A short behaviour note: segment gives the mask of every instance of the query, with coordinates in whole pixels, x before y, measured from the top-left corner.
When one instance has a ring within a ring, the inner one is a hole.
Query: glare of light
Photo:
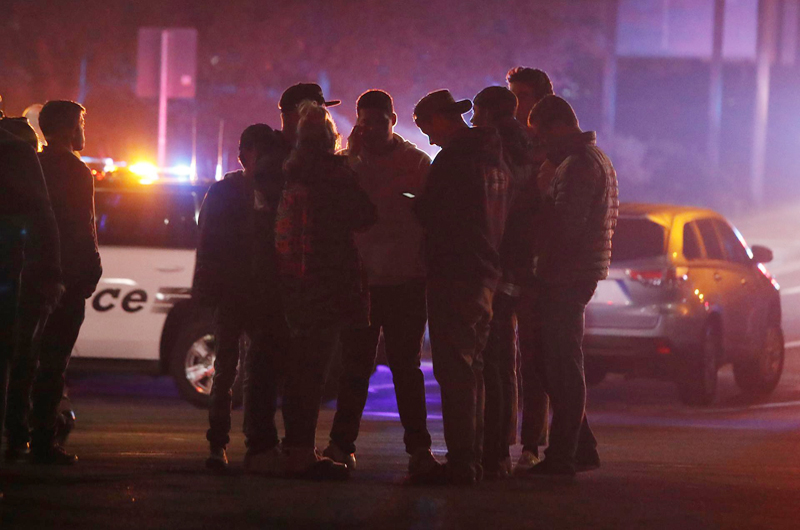
[[[192,173],[192,168],[187,165],[180,165],[172,167],[170,172],[175,175],[182,176],[190,176]]]
[[[113,159],[109,158],[105,158],[104,160],[103,158],[104,166],[103,171],[107,173],[109,173],[117,170],[117,166],[115,164]]]
[[[221,163],[216,166],[215,176],[215,180],[217,181],[221,181],[223,177],[222,168]]]
[[[695,289],[694,293],[695,295],[699,295],[700,293],[699,289]]]
[[[703,300],[704,299],[704,295],[702,294],[700,294],[699,297],[700,300]]]
[[[157,167],[150,163],[146,162],[138,162],[129,166],[129,170],[134,174],[140,177],[139,183],[146,185],[151,184],[158,180],[159,176]]]
[[[125,278],[103,278],[102,281],[107,284],[115,284],[122,285],[135,286],[138,284],[134,280]]]

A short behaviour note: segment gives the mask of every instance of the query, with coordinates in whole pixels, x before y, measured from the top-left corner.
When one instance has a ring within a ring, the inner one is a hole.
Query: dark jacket
[[[199,216],[199,236],[193,285],[193,299],[202,305],[219,306],[227,302],[231,304],[242,303],[248,299],[253,280],[254,209],[255,191],[252,179],[245,178],[241,170],[226,174],[224,178],[211,186],[204,199]]]
[[[611,161],[596,145],[596,136],[594,132],[585,132],[571,136],[548,150],[548,158],[556,167],[555,175],[544,200],[548,235],[536,260],[535,272],[537,277],[548,283],[569,283],[582,280],[597,281],[607,278],[611,255],[611,239],[615,229],[619,206],[617,177]]]
[[[24,283],[36,286],[46,282],[56,282],[61,280],[60,250],[58,229],[39,161],[34,150],[27,144],[8,132],[0,129],[0,229],[3,233],[0,241],[1,267],[16,276],[24,269]]]
[[[369,323],[369,295],[365,274],[354,239],[355,232],[365,231],[377,221],[376,208],[358,184],[356,174],[348,167],[346,156],[325,155],[287,172],[287,182],[278,208],[276,224],[276,246],[283,301],[287,322],[290,328],[296,331],[334,327],[367,327]]]
[[[503,235],[508,209],[510,178],[509,171],[503,159],[500,137],[494,129],[482,128],[463,129],[438,155],[432,164],[424,192],[416,201],[415,210],[426,233],[425,250],[429,279],[449,279],[482,284],[494,290],[501,275],[499,248]]]
[[[59,231],[61,247],[61,261],[64,283],[68,292],[72,289],[79,291],[87,298],[93,293],[102,274],[102,269],[100,255],[98,250],[95,220],[94,183],[91,171],[79,158],[70,152],[45,147],[39,157]]]

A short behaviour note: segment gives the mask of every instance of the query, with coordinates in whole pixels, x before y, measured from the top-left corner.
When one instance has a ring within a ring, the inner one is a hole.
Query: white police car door
[[[86,318],[76,348],[75,356],[114,359],[158,360],[161,335],[166,317],[175,302],[189,297],[195,257],[197,194],[194,190],[167,190],[149,187],[141,189],[98,189],[96,196],[97,227],[103,270],[103,276],[94,295],[87,301]]]

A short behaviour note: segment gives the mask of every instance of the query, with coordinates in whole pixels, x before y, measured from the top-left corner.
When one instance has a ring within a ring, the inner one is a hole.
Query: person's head
[[[73,151],[82,151],[85,145],[84,117],[86,110],[83,106],[73,101],[53,100],[46,103],[42,108],[39,115],[39,125],[48,143],[65,147]]]
[[[39,140],[34,129],[32,127],[26,118],[22,117],[11,118],[9,117],[0,117],[0,127],[10,133],[29,144],[37,151],[39,150]]]
[[[555,141],[566,136],[581,132],[578,119],[571,105],[564,99],[553,95],[545,97],[534,106],[530,113],[528,124],[533,133],[545,144],[550,144]]]
[[[326,108],[315,101],[306,100],[301,103],[297,110],[299,118],[297,130],[297,151],[323,153],[335,153],[340,145],[340,136],[332,116]]]
[[[530,111],[543,97],[554,94],[553,84],[547,74],[542,70],[519,66],[510,70],[507,74],[506,78],[509,90],[517,97],[518,105],[516,112],[516,117],[521,124],[526,124]]]
[[[510,91],[504,87],[496,86],[490,86],[478,93],[473,100],[473,115],[471,119],[472,125],[479,127],[495,127],[499,123],[505,120],[514,118],[517,105],[517,100],[515,95]]]
[[[392,98],[389,94],[381,90],[369,90],[361,95],[357,102],[357,124],[362,130],[362,137],[365,148],[372,150],[388,144],[393,140],[393,128],[397,122],[397,117],[394,111]]]
[[[447,90],[438,90],[428,94],[417,103],[414,109],[414,122],[428,138],[431,145],[445,146],[456,132],[464,128],[468,127],[462,116],[472,108],[472,104],[470,100],[455,101],[451,93]]]
[[[239,160],[246,174],[252,174],[258,161],[265,156],[280,148],[280,144],[274,130],[268,125],[259,123],[248,126],[241,134],[239,145]]]
[[[326,101],[320,86],[312,83],[298,83],[286,89],[283,93],[279,102],[279,106],[281,113],[281,120],[282,132],[290,144],[294,145],[297,138],[297,128],[300,120],[299,109],[300,104],[305,101],[311,101],[316,103],[320,106],[329,107],[339,105],[340,101],[336,100]]]

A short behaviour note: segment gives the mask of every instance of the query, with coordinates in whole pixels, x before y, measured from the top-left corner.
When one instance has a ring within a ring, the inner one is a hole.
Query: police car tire
[[[213,335],[213,326],[210,320],[201,318],[191,320],[182,326],[170,357],[169,372],[172,377],[181,396],[190,403],[199,408],[209,408],[209,395],[198,391],[186,378],[185,369],[186,356],[195,342],[207,335]],[[232,406],[236,408],[240,407],[243,399],[241,368],[232,388]]]

